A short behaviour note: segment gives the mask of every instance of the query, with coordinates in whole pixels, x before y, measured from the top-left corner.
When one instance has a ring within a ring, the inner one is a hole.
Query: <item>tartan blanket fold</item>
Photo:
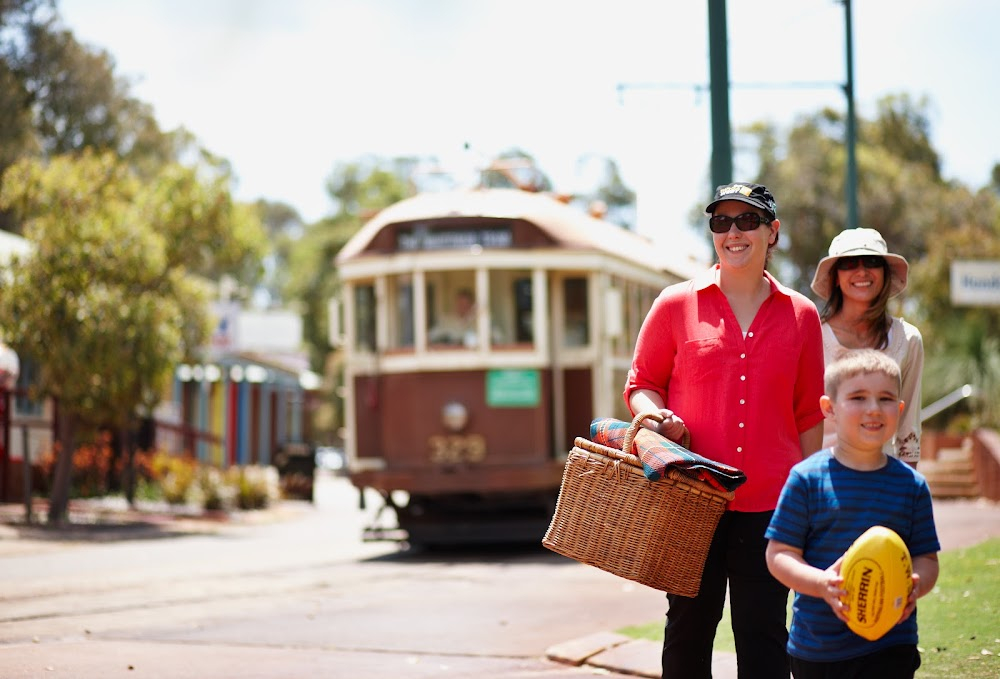
[[[708,483],[719,490],[730,492],[735,490],[746,481],[746,475],[742,470],[704,457],[695,453],[657,433],[643,427],[635,434],[633,452],[642,461],[644,476],[651,481],[657,481],[665,476],[669,466],[689,476]],[[621,450],[630,423],[612,418],[598,418],[591,421],[590,438],[594,443]]]

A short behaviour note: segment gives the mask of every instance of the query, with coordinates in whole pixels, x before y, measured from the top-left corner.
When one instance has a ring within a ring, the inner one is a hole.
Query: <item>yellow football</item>
[[[906,606],[912,587],[912,561],[906,545],[896,532],[883,526],[873,526],[860,536],[846,552],[840,569],[847,595],[843,600],[848,606],[848,627],[857,634],[871,641],[879,639],[898,623]]]

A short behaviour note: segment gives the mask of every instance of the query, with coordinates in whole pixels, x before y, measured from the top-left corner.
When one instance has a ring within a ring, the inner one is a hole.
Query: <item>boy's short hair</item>
[[[826,367],[824,383],[826,395],[832,399],[836,398],[838,390],[843,381],[861,374],[880,373],[885,375],[896,382],[897,389],[901,389],[901,372],[898,363],[883,352],[873,349],[855,349],[844,352]]]

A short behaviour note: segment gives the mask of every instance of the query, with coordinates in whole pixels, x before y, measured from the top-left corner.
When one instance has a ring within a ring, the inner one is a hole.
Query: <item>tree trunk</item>
[[[131,422],[130,425],[122,428],[120,437],[123,442],[126,459],[123,482],[127,501],[130,506],[134,506],[136,486],[135,454],[136,450],[136,436]]]
[[[121,491],[124,485],[122,477],[128,472],[120,462],[123,458],[123,451],[125,443],[124,433],[127,427],[111,426],[108,431],[109,437],[109,446],[111,454],[105,486],[108,494],[115,494]]]
[[[57,437],[59,445],[59,450],[50,499],[48,518],[49,525],[60,526],[67,524],[68,514],[68,504],[72,473],[72,462],[75,449],[76,417],[68,412],[63,411],[57,421]]]

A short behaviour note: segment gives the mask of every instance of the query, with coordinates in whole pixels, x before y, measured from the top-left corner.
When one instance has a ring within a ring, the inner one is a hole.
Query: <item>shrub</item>
[[[194,487],[198,472],[198,462],[191,457],[172,455],[158,451],[153,457],[151,467],[153,478],[159,485],[164,499],[171,504],[186,504],[192,499],[189,495]]]
[[[267,507],[271,501],[278,498],[280,494],[279,477],[276,468],[254,465],[241,467],[232,467],[227,472],[227,477],[231,485],[236,488],[236,504],[241,509],[259,509]]]
[[[230,467],[224,471],[212,465],[204,465],[190,455],[177,455],[159,451],[140,451],[134,455],[135,498],[145,500],[163,500],[174,505],[196,505],[210,511],[235,509],[253,510],[265,508],[281,496],[279,475],[275,467],[255,465]],[[80,446],[74,454],[73,463],[71,497],[95,497],[107,494],[107,480],[114,466],[114,473],[120,474],[124,471],[125,461],[112,465],[113,453],[107,440]],[[35,463],[35,489],[46,495],[50,493],[56,458],[55,451],[48,451]]]
[[[115,459],[114,451],[110,443],[110,436],[102,433],[95,442],[81,444],[75,449],[72,462],[70,496],[76,498],[86,498],[106,495],[109,491],[109,484],[114,477],[124,482],[127,463],[125,456]],[[59,447],[57,442],[52,449],[43,452],[33,464],[32,484],[35,491],[43,495],[50,494]],[[141,489],[145,491],[150,482],[154,481],[154,454],[147,451],[136,451],[133,461],[137,492]]]
[[[213,466],[202,466],[198,473],[197,487],[200,494],[200,504],[206,511],[230,510],[234,505],[236,494],[236,490],[226,483],[226,476],[221,470]]]

